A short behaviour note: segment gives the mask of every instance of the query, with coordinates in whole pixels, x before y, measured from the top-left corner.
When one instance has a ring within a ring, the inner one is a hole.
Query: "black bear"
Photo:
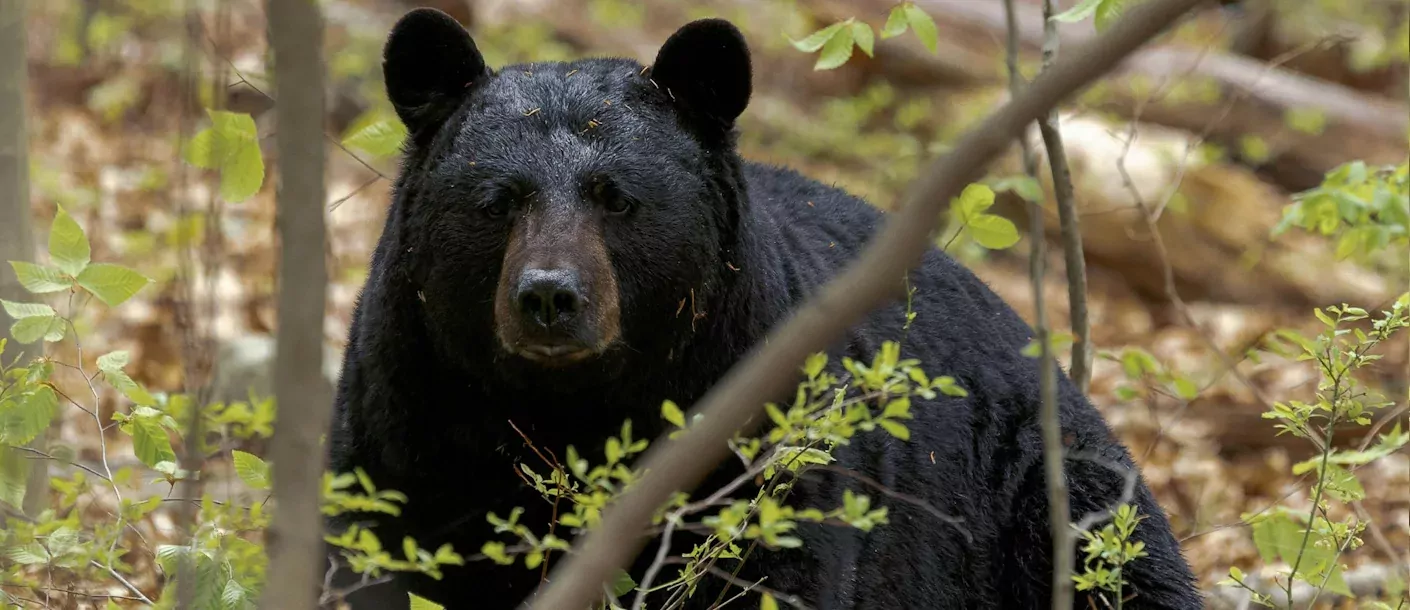
[[[630,417],[641,438],[662,434],[661,401],[691,405],[777,323],[857,255],[884,217],[860,199],[787,170],[745,161],[736,153],[734,125],[751,95],[751,57],[740,31],[724,20],[699,20],[684,26],[664,43],[650,67],[622,58],[488,68],[468,32],[443,13],[419,8],[398,21],[385,45],[384,70],[389,99],[409,130],[404,163],[350,330],[328,446],[333,470],[364,469],[380,487],[400,490],[410,498],[399,519],[363,515],[393,550],[407,534],[431,550],[448,541],[467,556],[495,537],[485,515],[525,507],[521,522],[545,528],[552,508],[514,473],[517,461],[534,459],[515,426],[540,447],[598,449]],[[904,353],[933,374],[952,375],[969,395],[918,402],[908,443],[880,433],[862,435],[838,452],[839,464],[964,521],[957,527],[907,502],[888,502],[890,524],[867,531],[818,524],[800,526],[801,549],[754,553],[738,574],[821,609],[1040,608],[1050,605],[1050,546],[1035,361],[1021,354],[1033,330],[977,277],[936,249],[909,276],[916,318],[904,337]],[[1064,376],[1059,383],[1062,423],[1071,456],[1066,463],[1074,520],[1117,503],[1134,462],[1092,405]],[[418,576],[364,589],[354,608],[406,607],[406,588],[451,608],[508,609],[529,598],[540,582],[539,571],[475,561],[436,580]],[[1128,608],[1197,608],[1201,602],[1165,514],[1138,478],[1133,503],[1146,518],[1135,531],[1149,553],[1126,570]],[[829,353],[869,362],[884,341],[901,339],[906,305],[900,299],[850,330]],[[868,494],[856,479],[828,472],[796,483],[792,498],[799,506],[837,507],[845,488]],[[708,607],[718,596],[700,594],[685,607]]]

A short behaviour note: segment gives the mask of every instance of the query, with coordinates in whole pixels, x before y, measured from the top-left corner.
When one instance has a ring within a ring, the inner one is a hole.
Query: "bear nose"
[[[567,269],[529,269],[523,272],[519,282],[517,300],[521,313],[527,321],[548,328],[565,323],[578,313],[582,300],[579,287],[578,275],[575,271]]]

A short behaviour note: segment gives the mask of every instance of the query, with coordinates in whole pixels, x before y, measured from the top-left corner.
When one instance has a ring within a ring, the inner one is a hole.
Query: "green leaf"
[[[1310,135],[1319,135],[1324,131],[1326,124],[1326,115],[1319,108],[1291,108],[1284,111],[1284,123],[1293,130]]]
[[[221,600],[224,608],[235,609],[241,609],[246,608],[252,593],[236,580],[233,579],[226,582],[221,594]]]
[[[119,265],[104,263],[96,263],[87,267],[77,278],[78,284],[111,307],[119,305],[129,299],[149,283],[150,279],[133,270]]]
[[[914,4],[908,3],[903,6],[908,22],[918,38],[927,49],[933,54],[938,53],[938,28],[930,16]]]
[[[409,593],[410,606],[409,610],[445,610],[444,606],[418,596],[413,593]]]
[[[854,45],[853,32],[850,27],[840,27],[832,35],[823,46],[819,57],[813,69],[818,71],[834,69],[846,63],[852,55]]]
[[[1124,5],[1127,0],[1102,0],[1097,8],[1095,15],[1094,24],[1098,32],[1105,31],[1124,11]]]
[[[64,277],[60,270],[21,261],[11,261],[10,263],[23,287],[31,293],[41,294],[64,291],[71,287],[72,282]]]
[[[124,350],[120,350],[107,353],[99,357],[96,362],[99,370],[104,372],[121,371],[130,361],[130,353]]]
[[[30,470],[29,461],[22,452],[8,445],[0,444],[0,502],[5,502],[16,508],[21,508],[26,491],[26,480]]]
[[[984,212],[994,203],[995,195],[993,190],[985,185],[976,183],[966,186],[958,198],[952,201],[952,206],[956,206],[960,213],[962,219],[967,220]]]
[[[1317,319],[1325,324],[1329,328],[1335,328],[1337,323],[1319,308],[1314,308],[1314,315]]]
[[[622,597],[633,590],[637,584],[625,570],[618,569],[613,578],[611,585],[611,589],[616,597]]]
[[[893,420],[878,420],[877,424],[883,428],[893,436],[902,441],[908,441],[910,437],[909,430],[905,425]]]
[[[1030,203],[1041,204],[1045,198],[1042,187],[1036,179],[1028,176],[1016,176],[996,181],[992,188],[997,191],[1012,191]]]
[[[1326,493],[1345,503],[1355,502],[1364,499],[1366,494],[1364,488],[1358,479],[1350,471],[1332,464],[1328,464],[1322,484]]]
[[[0,300],[0,304],[8,315],[16,320],[34,317],[53,317],[57,314],[51,307],[45,304],[37,303],[22,303]]]
[[[624,457],[621,442],[616,437],[607,439],[604,451],[607,460],[609,464],[614,464],[620,461]]]
[[[212,129],[223,139],[228,141],[241,140],[253,140],[257,138],[256,126],[252,116],[246,113],[212,110],[206,110],[212,122]]]
[[[911,403],[908,397],[904,396],[891,401],[885,406],[881,417],[889,418],[908,419],[912,417],[910,411]]]
[[[0,413],[0,441],[13,446],[19,446],[29,443],[47,429],[58,411],[58,395],[50,386],[40,386],[19,396],[19,399],[8,403]]]
[[[1252,531],[1255,545],[1265,563],[1271,563],[1281,560],[1289,564],[1294,563],[1302,545],[1304,529],[1284,514],[1274,514],[1253,524]]]
[[[51,227],[48,246],[50,257],[60,270],[72,276],[78,276],[90,261],[91,249],[87,238],[83,230],[73,218],[60,206]]]
[[[782,464],[790,470],[795,471],[802,466],[809,464],[825,465],[831,463],[835,458],[827,452],[818,449],[793,446],[780,446],[777,450],[777,463]]]
[[[56,342],[63,339],[66,329],[66,323],[55,315],[45,317],[29,317],[18,320],[10,327],[10,335],[16,341],[22,344],[30,344],[42,339],[49,342]]]
[[[821,373],[827,362],[828,358],[826,353],[822,352],[818,352],[811,354],[806,360],[803,369],[809,380],[814,379]]]
[[[1343,566],[1338,565],[1331,570],[1326,583],[1325,591],[1343,596],[1347,598],[1354,598],[1355,596],[1345,581],[1343,573]]]
[[[133,417],[127,427],[133,438],[134,453],[138,459],[148,466],[154,466],[160,462],[175,462],[176,458],[168,434],[153,417]]]
[[[1083,0],[1068,10],[1051,17],[1052,20],[1061,22],[1072,23],[1081,21],[1086,19],[1095,13],[1099,5],[1105,0]]]
[[[388,157],[398,153],[408,134],[406,127],[397,117],[375,110],[363,115],[348,128],[342,140],[343,146],[377,157]]]
[[[32,542],[25,545],[6,549],[5,556],[16,563],[23,565],[38,565],[48,563],[49,559],[48,553],[38,542]]]
[[[503,542],[489,541],[483,544],[480,552],[499,565],[511,565],[515,560],[506,553],[506,546]]]
[[[1410,435],[1400,431],[1400,426],[1398,422],[1389,433],[1380,435],[1379,440],[1376,444],[1366,450],[1350,451],[1337,451],[1328,458],[1329,463],[1345,465],[1364,465],[1395,452],[1410,443]],[[1308,463],[1315,463],[1320,458],[1312,458]]]
[[[762,594],[759,609],[762,610],[778,610],[779,606],[775,598],[769,593],[766,592]]]
[[[784,413],[773,403],[766,403],[766,412],[775,425],[786,429],[789,425],[788,420]]]
[[[1197,397],[1199,392],[1198,388],[1194,382],[1186,378],[1181,377],[1174,380],[1172,385],[1177,395],[1184,400],[1192,400]]]
[[[1250,134],[1246,134],[1240,138],[1239,143],[1240,152],[1245,159],[1255,164],[1261,164],[1267,161],[1271,155],[1271,150],[1269,145],[1266,140],[1256,135]]]
[[[220,196],[228,202],[237,203],[247,200],[258,192],[264,180],[265,171],[261,152],[256,141],[251,141],[239,148],[221,170]]]
[[[794,40],[790,38],[791,44],[797,49],[806,53],[812,53],[817,51],[823,47],[844,24],[843,22],[838,22],[818,30],[801,40]]]
[[[854,40],[858,48],[859,48],[870,57],[874,55],[874,34],[871,26],[863,22],[854,22],[851,27]]]
[[[259,457],[249,453],[233,449],[232,456],[235,470],[240,479],[247,485],[255,489],[269,489],[271,481],[269,465]]]
[[[908,19],[903,5],[894,6],[890,12],[887,20],[881,32],[881,39],[887,39],[901,35],[907,30],[908,24]]]
[[[678,427],[685,427],[684,414],[680,407],[670,400],[663,401],[661,410],[662,418],[668,422]]]
[[[183,160],[196,167],[203,169],[218,169],[225,155],[217,150],[218,146],[216,142],[218,136],[211,128],[199,130],[186,145],[182,154]]]
[[[229,202],[236,203],[243,201],[257,193],[263,182],[264,168],[256,127],[253,119],[249,114],[218,111],[208,111],[212,122],[212,126],[197,133],[187,145],[183,156],[188,163],[204,169],[218,169],[221,173],[220,196]]]
[[[156,400],[140,385],[130,378],[123,370],[116,368],[110,370],[100,368],[104,374],[105,380],[116,389],[123,393],[128,399],[141,406],[151,406],[156,404]]]
[[[981,214],[970,219],[967,224],[967,228],[977,243],[987,249],[998,250],[1011,247],[1019,241],[1019,234],[1014,223],[1005,218],[990,214]]]

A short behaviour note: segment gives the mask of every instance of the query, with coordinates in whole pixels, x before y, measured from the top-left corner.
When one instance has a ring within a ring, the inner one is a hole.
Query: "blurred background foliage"
[[[1307,363],[1266,354],[1248,358],[1277,327],[1317,328],[1311,308],[1344,302],[1374,311],[1385,308],[1410,282],[1403,221],[1367,214],[1360,224],[1317,189],[1345,190],[1359,176],[1405,162],[1410,131],[1410,12],[1403,0],[1246,0],[1209,7],[1061,109],[1090,267],[1094,343],[1113,357],[1097,361],[1092,396],[1138,457],[1207,588],[1232,566],[1255,567],[1258,553],[1239,516],[1287,499],[1293,481],[1288,465],[1306,458],[1307,449],[1260,418],[1267,402],[1307,396],[1317,376]],[[267,389],[274,316],[274,266],[273,105],[262,3],[251,0],[46,0],[29,2],[30,136],[35,227],[48,227],[60,205],[86,228],[95,259],[122,262],[156,281],[121,309],[98,309],[74,321],[93,354],[122,348],[133,354],[127,373],[156,392],[206,387],[212,400],[233,401]],[[436,5],[468,26],[492,67],[611,54],[649,62],[664,37],[690,18],[722,15],[742,27],[754,52],[755,94],[740,122],[740,150],[751,159],[789,165],[890,209],[927,162],[1006,99],[1002,3],[997,0],[914,0],[938,25],[937,50],[910,35],[884,40],[834,70],[814,70],[815,57],[789,43],[848,17],[882,30],[892,0],[321,0],[327,21],[329,171],[330,297],[326,322],[330,379],[381,223],[402,134],[382,90],[379,50],[391,22],[414,5]],[[1010,250],[986,250],[949,223],[939,239],[1031,320],[1026,239]],[[1066,294],[1050,181],[1024,187],[1017,155],[1010,154],[984,179],[998,194],[993,210],[1025,230],[1024,195],[1048,205],[1049,295]],[[82,464],[99,460],[102,447],[88,417],[66,412],[52,435],[55,454]],[[1383,493],[1364,502],[1392,548],[1410,549],[1410,493]],[[1403,340],[1381,347],[1385,357],[1363,371],[1366,382],[1404,405],[1410,351]],[[1133,203],[1133,192],[1157,208],[1174,284],[1201,328],[1184,325],[1167,298],[1163,264]],[[1367,489],[1410,490],[1410,460],[1400,451],[1360,473]],[[1152,379],[1122,364],[1130,353],[1148,354],[1198,392],[1141,391]],[[1023,73],[1036,74],[1042,26],[1038,2],[1019,0]],[[171,519],[158,510],[138,527],[155,540],[171,535]],[[1370,186],[1365,199],[1406,197],[1403,178]],[[206,473],[228,496],[245,493],[228,466]],[[1067,50],[1094,34],[1089,20],[1061,27]],[[1066,299],[1049,298],[1049,323],[1066,329]],[[1252,389],[1225,371],[1211,345],[1233,358]],[[252,436],[231,446],[257,452],[262,441]],[[102,414],[112,414],[118,396],[103,395]],[[131,455],[113,435],[108,452]],[[1407,560],[1370,554],[1372,564]],[[68,477],[74,468],[56,464],[55,477]],[[60,370],[56,383],[83,383]],[[99,501],[79,509],[103,514]]]

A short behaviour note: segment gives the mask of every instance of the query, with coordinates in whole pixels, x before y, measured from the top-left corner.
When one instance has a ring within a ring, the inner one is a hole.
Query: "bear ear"
[[[734,25],[724,19],[700,19],[681,27],[663,44],[651,68],[651,78],[660,87],[664,88],[677,104],[727,130],[747,106],[751,92],[751,68],[749,52],[745,39]]]
[[[392,29],[383,51],[383,70],[388,96],[397,113],[411,134],[424,136],[427,128],[437,127],[454,112],[472,85],[480,82],[491,74],[468,32],[450,16],[436,9],[420,8],[405,14]]]

